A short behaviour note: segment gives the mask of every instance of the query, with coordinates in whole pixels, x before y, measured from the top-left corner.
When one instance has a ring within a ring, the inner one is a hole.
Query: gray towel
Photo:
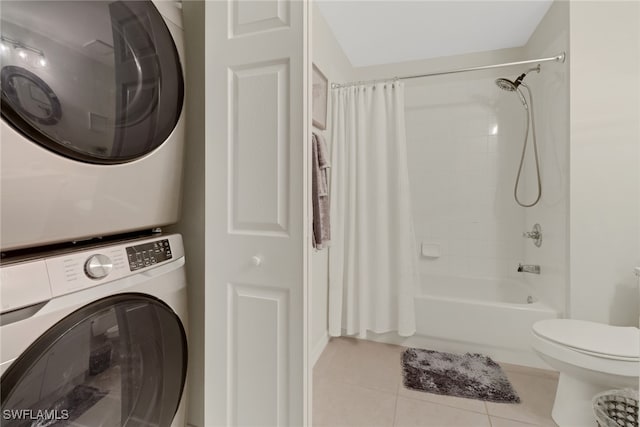
[[[319,250],[329,246],[330,240],[329,194],[328,188],[327,168],[330,168],[328,150],[324,139],[321,134],[314,133],[312,137],[312,188],[313,210],[313,247]]]

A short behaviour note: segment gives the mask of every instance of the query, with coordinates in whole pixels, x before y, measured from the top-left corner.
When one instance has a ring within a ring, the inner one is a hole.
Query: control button
[[[108,256],[101,254],[96,254],[87,259],[85,266],[85,272],[88,277],[94,279],[101,279],[105,277],[110,273],[113,268],[113,264],[111,260]]]

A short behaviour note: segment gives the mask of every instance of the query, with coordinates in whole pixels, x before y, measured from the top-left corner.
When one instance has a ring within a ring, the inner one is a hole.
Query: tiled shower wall
[[[515,94],[502,91],[493,83],[497,75],[484,74],[481,79],[468,75],[463,79],[432,78],[405,84],[406,126],[415,231],[419,247],[423,242],[435,257],[420,256],[421,277],[442,275],[465,276],[480,278],[502,278],[519,277],[522,273],[516,273],[516,264],[523,261],[524,209],[517,206],[513,200],[513,187],[519,161],[525,117],[521,103]]]
[[[568,270],[568,224],[569,202],[569,128],[570,124],[569,103],[569,66],[568,61],[564,63],[553,63],[545,65],[539,74],[533,73],[527,79],[534,96],[536,126],[539,148],[543,186],[543,196],[540,203],[526,212],[526,222],[528,228],[537,222],[542,226],[543,242],[540,248],[529,243],[525,244],[525,258],[528,263],[541,265],[541,275],[526,275],[525,280],[540,298],[561,312],[567,313],[567,296],[569,279]],[[532,36],[526,47],[527,57],[549,57],[564,51],[569,55],[569,4],[565,2],[554,2],[541,23]],[[529,194],[535,190],[535,178],[529,173],[526,182]],[[629,289],[631,295],[638,292],[635,286]],[[632,299],[623,296],[623,300]]]

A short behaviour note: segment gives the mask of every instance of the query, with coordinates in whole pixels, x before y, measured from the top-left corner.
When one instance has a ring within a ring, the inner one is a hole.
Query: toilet
[[[532,327],[532,347],[539,356],[552,367],[560,372],[559,380],[551,418],[561,427],[576,427],[595,426],[595,421],[592,409],[592,397],[603,391],[616,388],[629,388],[638,389],[640,368],[640,330],[636,327],[621,327],[581,320],[569,319],[550,319],[537,322]],[[636,274],[640,274],[640,269],[636,269]]]

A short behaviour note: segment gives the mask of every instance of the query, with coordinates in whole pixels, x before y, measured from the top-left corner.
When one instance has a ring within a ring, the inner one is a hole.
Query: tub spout
[[[540,266],[538,265],[524,265],[519,263],[517,269],[518,272],[524,272],[536,274],[540,274]]]

